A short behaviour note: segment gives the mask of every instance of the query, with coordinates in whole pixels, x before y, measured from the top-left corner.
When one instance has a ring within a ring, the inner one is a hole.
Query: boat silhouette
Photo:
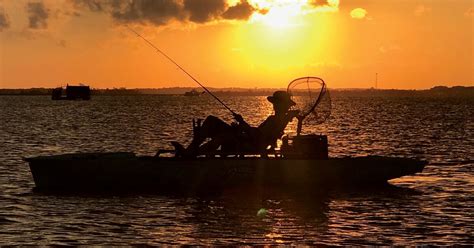
[[[298,131],[296,136],[282,136],[282,146],[278,149],[262,151],[242,150],[221,150],[202,152],[193,157],[174,156],[175,150],[159,150],[155,156],[137,156],[133,153],[84,153],[34,157],[25,159],[29,164],[37,190],[56,191],[117,191],[143,190],[157,192],[184,192],[189,193],[204,192],[208,193],[236,187],[267,187],[287,189],[297,188],[318,189],[322,187],[337,188],[343,187],[384,185],[389,180],[421,172],[427,163],[426,161],[408,158],[371,156],[361,157],[332,158],[328,156],[328,140],[327,135],[301,134],[303,118],[301,115],[298,119]],[[327,91],[323,80],[318,78],[323,84],[317,101],[312,101],[306,115],[328,113],[328,108],[315,108],[325,103]],[[200,121],[193,121],[193,132],[199,130]],[[309,84],[308,78],[299,78],[304,81]]]
[[[52,100],[90,100],[91,91],[89,86],[82,85],[76,86],[67,85],[65,89],[61,87],[54,88],[52,92]]]
[[[184,96],[192,97],[197,96],[199,96],[205,92],[200,92],[195,89],[191,89],[193,90],[184,93]]]
[[[157,192],[216,192],[227,188],[244,187],[269,187],[285,189],[297,188],[316,189],[323,187],[336,188],[345,187],[386,185],[388,180],[421,172],[427,162],[414,159],[370,156],[355,158],[330,158],[326,159],[274,156],[264,158],[256,156],[225,156],[221,154],[216,154],[212,157],[206,156],[195,158],[183,158],[152,156],[137,156],[133,153],[84,153],[82,154],[68,154],[53,156],[43,156],[24,159],[28,162],[37,190],[50,191],[118,191],[142,190]]]

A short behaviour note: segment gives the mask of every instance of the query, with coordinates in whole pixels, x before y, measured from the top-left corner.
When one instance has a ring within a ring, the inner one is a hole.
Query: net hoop
[[[329,92],[326,83],[322,78],[318,77],[307,76],[298,78],[290,82],[287,88],[287,91],[290,96],[297,104],[295,107],[300,111],[298,118],[297,116],[298,122],[297,134],[298,136],[301,132],[303,121],[308,117],[313,124],[321,124],[329,118],[331,110],[331,102]]]
[[[318,77],[311,77],[307,76],[309,77],[302,77],[295,79],[288,84],[287,91],[289,94],[291,91],[292,86],[296,83],[298,83],[303,80],[307,80],[307,81],[311,80],[311,79],[320,81],[321,83],[321,89],[319,94],[317,100],[313,106],[305,113],[299,116],[303,119],[305,118],[310,114],[313,112],[316,107],[320,102],[323,94],[325,94],[327,90],[327,87],[325,82],[322,78]]]

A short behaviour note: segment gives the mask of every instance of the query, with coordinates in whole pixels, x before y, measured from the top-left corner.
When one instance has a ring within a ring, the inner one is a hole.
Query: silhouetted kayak
[[[137,156],[133,153],[90,153],[86,154],[69,154],[53,156],[43,156],[24,159],[29,163],[37,190],[131,190],[142,189],[154,191],[197,191],[201,190],[214,191],[227,187],[250,186],[301,187],[336,186],[385,184],[388,180],[414,174],[422,171],[427,162],[408,158],[396,158],[372,156],[353,158],[307,159],[279,158],[262,158],[258,157],[232,158],[219,157],[207,158],[201,157],[192,159],[164,157]]]

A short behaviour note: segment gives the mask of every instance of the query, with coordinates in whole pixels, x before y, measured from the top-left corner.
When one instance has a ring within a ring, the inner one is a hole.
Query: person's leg
[[[210,154],[216,151],[223,143],[223,138],[225,138],[221,136],[218,136],[214,137],[207,142],[203,144],[200,146],[199,147],[197,151],[197,154]]]
[[[194,127],[194,136],[192,141],[187,148],[185,148],[177,142],[171,142],[175,148],[177,157],[193,157],[198,155],[200,151],[208,152],[214,150],[218,149],[224,139],[225,141],[227,136],[232,135],[233,130],[231,126],[220,119],[214,116],[208,116],[204,121],[201,126]],[[200,146],[207,138],[211,138],[211,141],[202,146],[200,150]]]
[[[192,141],[186,150],[190,153],[195,154],[199,152],[199,147],[207,138],[211,138],[210,144],[206,146],[206,151],[209,151],[209,149],[216,149],[220,146],[220,142],[222,136],[229,135],[232,131],[232,127],[220,119],[214,116],[208,116],[204,121],[200,127],[195,130],[195,134]]]
[[[201,126],[199,132],[200,130],[201,135],[207,138],[212,138],[224,133],[230,132],[231,128],[231,126],[217,117],[211,115],[206,118]]]

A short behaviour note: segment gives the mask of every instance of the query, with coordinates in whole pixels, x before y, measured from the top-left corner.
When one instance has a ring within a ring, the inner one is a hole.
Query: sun
[[[316,12],[338,12],[339,0],[325,0],[324,4],[316,5],[311,1],[305,0],[248,0],[250,4],[260,10],[259,12],[253,15],[251,20],[258,23],[262,23],[273,28],[285,28],[302,25],[303,21],[305,15]]]
[[[304,13],[307,0],[287,0],[279,1],[259,0],[255,0],[251,2],[260,9],[265,10],[261,13],[258,13],[252,16],[252,21],[265,24],[266,25],[275,28],[285,28],[293,26],[298,25],[298,17]]]

